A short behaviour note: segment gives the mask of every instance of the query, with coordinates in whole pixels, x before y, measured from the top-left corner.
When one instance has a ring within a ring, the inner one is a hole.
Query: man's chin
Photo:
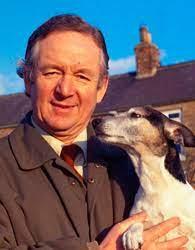
[[[62,124],[64,125],[58,124],[53,124],[55,125],[51,124],[53,125],[47,126],[47,130],[51,132],[53,134],[63,134],[68,132],[74,130],[74,125],[70,124]]]
[[[78,135],[83,129],[81,125],[76,122],[78,121],[68,121],[70,122],[64,121],[59,121],[55,122],[48,121],[46,124],[47,127],[46,128],[47,132],[55,137],[64,137],[69,136],[74,137],[78,136]]]

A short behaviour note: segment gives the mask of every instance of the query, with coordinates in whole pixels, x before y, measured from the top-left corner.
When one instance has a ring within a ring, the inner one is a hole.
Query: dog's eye
[[[130,114],[131,119],[132,118],[141,118],[141,115],[137,113],[133,112]]]

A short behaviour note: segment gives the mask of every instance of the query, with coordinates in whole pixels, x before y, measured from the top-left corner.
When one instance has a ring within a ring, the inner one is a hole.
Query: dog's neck
[[[166,155],[162,156],[157,156],[153,154],[150,150],[145,150],[144,154],[140,155],[134,151],[130,150],[128,150],[128,152],[130,156],[133,161],[135,168],[135,170],[140,180],[140,184],[145,194],[149,193],[152,194],[166,191],[167,190],[173,186],[182,185],[182,183],[180,182],[166,169],[165,164]]]

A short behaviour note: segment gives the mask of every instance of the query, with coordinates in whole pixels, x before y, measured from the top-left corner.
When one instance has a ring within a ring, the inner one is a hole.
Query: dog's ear
[[[174,141],[174,143],[184,145],[182,146],[189,147],[195,147],[195,136],[192,131],[185,126],[181,123],[176,121],[171,120],[167,118],[164,123],[164,131],[167,138]]]

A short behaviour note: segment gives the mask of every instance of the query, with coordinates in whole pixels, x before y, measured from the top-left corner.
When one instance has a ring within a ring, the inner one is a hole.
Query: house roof
[[[29,98],[23,93],[15,93],[17,94],[5,95],[0,96],[0,127],[5,127],[14,126],[20,122],[24,117],[27,112],[31,109],[31,103]]]
[[[151,105],[158,106],[177,103],[180,102],[195,100],[195,60],[190,62],[183,63],[167,66],[163,66],[159,68],[155,76],[144,79],[136,79],[136,73],[134,72],[112,76],[111,75],[108,91],[102,103],[97,105],[95,112],[98,113],[102,113],[114,110],[121,110],[136,106]],[[17,124],[31,108],[30,99],[23,93],[1,96],[0,97],[0,127],[8,126]]]
[[[96,112],[106,112],[112,110],[120,110],[135,106],[151,105],[158,106],[176,103],[186,101],[195,100],[195,61],[183,63],[167,66],[163,66],[159,68],[155,76],[149,78],[141,79],[135,79],[136,72],[123,74],[112,76],[107,93],[102,103],[97,106]]]

